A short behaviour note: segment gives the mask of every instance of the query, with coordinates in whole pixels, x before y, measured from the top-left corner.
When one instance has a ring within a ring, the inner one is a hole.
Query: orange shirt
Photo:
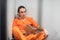
[[[37,28],[38,26],[37,22],[32,18],[30,17],[25,17],[24,20],[23,20],[19,18],[17,18],[13,20],[13,27],[19,27],[19,29],[23,32],[25,32],[24,27],[28,24],[29,24]]]

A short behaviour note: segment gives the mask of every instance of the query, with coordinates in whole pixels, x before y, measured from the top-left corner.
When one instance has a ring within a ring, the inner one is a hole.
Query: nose
[[[26,13],[23,13],[23,15],[26,15]]]

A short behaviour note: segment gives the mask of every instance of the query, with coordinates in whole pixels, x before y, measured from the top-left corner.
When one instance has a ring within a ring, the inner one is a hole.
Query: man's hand
[[[48,31],[44,28],[43,27],[39,27],[40,30],[45,32],[46,35],[48,35]]]
[[[44,31],[47,36],[48,34],[48,32],[45,28]]]
[[[43,30],[45,34],[45,36],[48,36],[48,31],[44,28],[40,26],[39,28],[42,32]]]

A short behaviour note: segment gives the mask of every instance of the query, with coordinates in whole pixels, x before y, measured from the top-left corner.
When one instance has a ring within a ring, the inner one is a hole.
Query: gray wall
[[[43,0],[42,5],[42,26],[46,28],[48,30],[49,34],[49,36],[47,40],[60,40],[60,0]]]
[[[17,0],[19,1],[15,0],[7,0],[7,40],[8,38],[11,39],[12,38],[11,34],[12,34],[11,28],[12,30],[11,26],[12,28],[12,22],[14,18],[15,15],[17,15],[17,10],[18,6],[23,5],[26,7],[28,12],[27,11],[27,15],[33,17],[39,24],[41,21],[41,25],[48,30],[49,35],[47,39],[48,40],[60,40],[60,34],[59,29],[60,31],[60,24],[59,26],[60,22],[60,0],[28,0],[30,1],[24,0]]]

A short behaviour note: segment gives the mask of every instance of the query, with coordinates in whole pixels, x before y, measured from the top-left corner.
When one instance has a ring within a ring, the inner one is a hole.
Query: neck
[[[24,17],[18,17],[23,20],[26,18]]]

